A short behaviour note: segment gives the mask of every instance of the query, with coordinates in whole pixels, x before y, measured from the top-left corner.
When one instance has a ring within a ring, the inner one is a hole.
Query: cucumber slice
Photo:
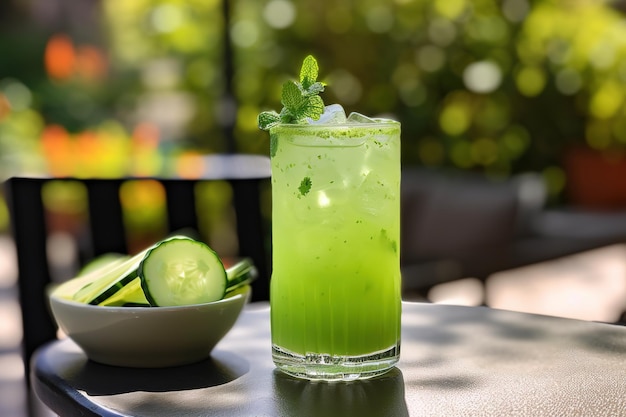
[[[138,272],[145,295],[152,306],[175,306],[206,303],[220,300],[224,296],[228,281],[224,267],[218,255],[205,243],[188,238],[174,238],[159,243],[149,250],[139,265]]]
[[[98,305],[103,306],[121,306],[144,307],[150,307],[150,303],[147,300],[141,284],[141,279],[137,277]],[[234,265],[226,269],[226,273],[228,281],[225,297],[235,294],[235,290],[247,285],[257,277],[258,273],[251,260],[246,258]]]
[[[78,291],[73,295],[73,300],[79,302],[96,305],[107,299],[114,294],[120,289],[137,277],[137,269],[144,256],[143,252],[121,262],[115,261],[109,266],[103,266],[91,273],[94,275],[94,280],[86,284]]]
[[[146,298],[141,285],[141,280],[138,276],[129,283],[121,288],[108,298],[97,305],[104,306],[139,306],[150,307],[150,305]]]
[[[79,291],[92,285],[103,277],[108,270],[116,265],[118,265],[127,260],[130,259],[130,256],[123,256],[115,259],[110,259],[106,262],[96,261],[97,265],[90,263],[86,265],[91,265],[80,270],[76,277],[57,285],[51,285],[53,288],[52,292],[59,297],[70,300],[79,301],[74,298],[78,298],[76,295]]]
[[[226,295],[228,295],[233,291],[241,287],[249,284],[257,278],[258,272],[250,258],[245,258],[234,265],[226,269],[227,280],[228,280],[226,291]]]
[[[75,301],[95,305],[97,305],[103,302],[123,288],[137,277],[137,270],[142,260],[150,250],[158,245],[158,243],[147,248],[133,256],[123,255],[117,259],[113,259],[108,262],[99,261],[100,265],[84,276],[80,277],[83,282],[87,282],[71,297]],[[183,238],[183,236],[174,236],[161,242],[164,242],[170,239]],[[102,255],[101,258],[105,258],[112,255]]]

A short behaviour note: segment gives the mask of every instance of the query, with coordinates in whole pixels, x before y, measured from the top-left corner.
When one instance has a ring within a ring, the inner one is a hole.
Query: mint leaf
[[[323,83],[319,82],[315,82],[315,83],[311,85],[307,90],[306,88],[305,95],[307,96],[316,95],[324,91],[325,86]]]
[[[312,181],[311,181],[310,177],[305,177],[301,182],[299,187],[298,188],[299,191],[301,196],[304,196],[309,193],[310,190],[312,185]]]
[[[282,97],[282,104],[285,106],[281,115],[281,121],[286,123],[301,122],[308,117],[317,120],[324,111],[324,104],[322,99],[316,94],[310,94],[306,92],[294,81],[288,81],[283,84]],[[316,85],[320,84],[323,91],[323,84],[314,82],[315,88],[321,88]]]
[[[277,153],[279,144],[278,137],[276,134],[271,134],[270,132],[270,157],[273,158],[276,154]]]
[[[287,107],[283,107],[283,108],[280,114],[280,122],[286,124],[290,124],[297,123],[297,120],[295,116]]]
[[[316,82],[318,75],[319,70],[318,63],[312,55],[308,55],[304,60],[301,68],[300,75],[300,82],[304,90],[308,90],[311,85]]]
[[[324,111],[324,103],[319,94],[324,91],[325,84],[317,81],[319,70],[317,62],[313,56],[309,55],[304,60],[300,72],[300,78],[299,82],[291,80],[284,83],[282,87],[281,100],[283,108],[279,114],[273,111],[267,112],[262,112],[258,117],[258,127],[263,130],[268,130],[273,126],[280,123],[287,124],[297,124],[306,123],[307,119],[318,120]]]
[[[293,111],[296,110],[303,106],[306,100],[304,96],[303,92],[299,86],[295,82],[290,80],[284,83],[283,86],[281,100],[282,104],[293,113],[298,113]]]
[[[323,113],[325,108],[324,103],[321,97],[317,95],[308,98],[307,102],[303,110],[303,114],[305,114],[305,117],[308,117],[314,120],[318,120]]]
[[[280,115],[274,111],[267,111],[259,114],[258,118],[257,123],[260,129],[265,130],[269,130],[273,126],[280,122]]]

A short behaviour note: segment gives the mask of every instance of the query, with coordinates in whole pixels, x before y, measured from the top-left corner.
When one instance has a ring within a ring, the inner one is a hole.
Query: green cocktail
[[[304,59],[299,82],[287,81],[282,88],[282,112],[266,111],[259,115],[259,128],[269,130],[272,176],[272,222],[273,266],[270,297],[273,359],[277,367],[288,374],[309,379],[346,380],[371,377],[387,371],[398,361],[400,348],[401,285],[400,276],[400,123],[391,120],[373,119],[354,113],[347,118],[339,105],[325,106],[319,95],[324,89],[324,84],[317,81],[318,67],[315,59],[309,56]]]
[[[400,200],[400,123],[388,121],[374,124],[301,125],[279,125],[271,128],[273,227],[273,270],[271,282],[271,318],[274,361],[279,368],[294,375],[315,379],[351,379],[376,375],[389,369],[398,360],[400,335],[400,272],[399,268]]]

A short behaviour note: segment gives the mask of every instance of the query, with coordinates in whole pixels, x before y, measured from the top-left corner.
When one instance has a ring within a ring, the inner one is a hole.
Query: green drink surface
[[[311,352],[340,356],[365,354],[384,350],[398,343],[400,335],[400,272],[399,267],[400,245],[400,124],[393,122],[358,125],[328,125],[324,126],[282,125],[271,128],[273,219],[273,269],[271,285],[272,340],[274,345],[301,355]]]

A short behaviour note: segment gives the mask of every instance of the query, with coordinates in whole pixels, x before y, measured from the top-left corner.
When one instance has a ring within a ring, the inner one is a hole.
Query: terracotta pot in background
[[[599,151],[581,147],[569,150],[566,154],[564,160],[564,167],[567,179],[566,192],[570,204],[580,208],[592,210],[626,210],[626,151]]]

